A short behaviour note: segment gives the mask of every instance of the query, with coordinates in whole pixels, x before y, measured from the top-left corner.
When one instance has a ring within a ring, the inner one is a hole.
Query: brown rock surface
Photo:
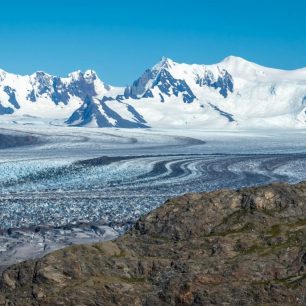
[[[243,189],[239,191],[221,191],[198,194],[189,194],[167,201],[166,204],[139,220],[129,232],[114,241],[90,245],[78,245],[54,252],[38,260],[24,262],[11,267],[2,274],[0,294],[0,305],[191,305],[306,305],[306,182],[295,185],[275,184],[263,187]]]

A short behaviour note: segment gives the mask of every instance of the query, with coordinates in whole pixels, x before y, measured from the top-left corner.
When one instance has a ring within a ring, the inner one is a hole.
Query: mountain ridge
[[[7,122],[23,122],[25,116],[29,115],[43,119],[48,123],[56,120],[61,125],[97,127],[130,127],[134,128],[155,127],[168,128],[187,127],[191,128],[216,127],[224,128],[249,127],[273,127],[306,128],[306,68],[291,70],[283,70],[265,67],[236,56],[228,56],[219,63],[212,65],[205,65],[178,63],[169,58],[164,57],[150,69],[146,69],[142,75],[129,86],[123,87],[115,87],[104,83],[98,76],[94,70],[89,69],[84,72],[78,70],[62,78],[38,71],[30,75],[21,76],[8,73],[3,70],[0,71],[0,120]],[[89,109],[88,101],[95,101]]]

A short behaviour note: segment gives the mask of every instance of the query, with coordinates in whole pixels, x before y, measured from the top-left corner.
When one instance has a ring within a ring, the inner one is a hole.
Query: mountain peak
[[[93,81],[98,79],[98,75],[97,74],[94,70],[89,69],[85,71],[84,74],[84,78],[87,80],[91,80]]]
[[[271,72],[271,70],[273,75],[273,69],[262,66],[259,65],[253,62],[246,60],[243,58],[235,56],[229,56],[224,59],[224,60],[217,64],[218,67],[227,70],[232,76],[241,77],[248,79],[259,80],[257,79],[263,80],[263,77],[267,77],[268,75],[272,77]]]
[[[173,60],[167,57],[163,56],[162,57],[160,60],[160,62],[165,63],[169,63],[173,62]]]
[[[167,69],[171,67],[174,63],[175,62],[171,59],[164,56],[163,56],[160,60],[154,67],[153,69],[156,70],[158,70],[162,68],[166,68]]]
[[[220,62],[222,63],[231,64],[246,63],[253,64],[249,61],[248,61],[245,59],[244,58],[232,55],[226,57]]]
[[[90,69],[88,69],[84,72],[84,76],[97,76],[97,74],[94,70]]]
[[[51,76],[51,75],[41,70],[39,70],[35,72],[31,75],[33,76],[40,77],[48,76],[47,77]]]
[[[77,70],[77,71],[72,72],[68,74],[68,78],[69,77],[73,79],[80,79],[83,75],[82,71],[81,70]]]

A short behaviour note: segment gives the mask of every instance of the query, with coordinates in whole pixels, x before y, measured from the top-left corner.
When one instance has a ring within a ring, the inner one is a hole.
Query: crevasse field
[[[0,128],[0,268],[23,259],[40,256],[50,251],[72,243],[83,243],[113,238],[127,229],[140,216],[160,205],[168,198],[189,192],[207,191],[222,188],[235,188],[264,184],[276,181],[298,182],[306,178],[306,130],[287,131],[279,130],[267,131],[263,130],[253,131],[172,130],[142,129],[133,130],[55,127],[39,126],[6,125],[6,128]]]

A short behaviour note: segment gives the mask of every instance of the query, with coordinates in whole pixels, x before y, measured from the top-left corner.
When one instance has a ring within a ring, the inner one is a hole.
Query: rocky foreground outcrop
[[[295,185],[278,184],[235,191],[220,191],[197,194],[188,194],[168,201],[161,207],[139,220],[129,232],[116,240],[98,244],[73,246],[54,252],[39,260],[29,261],[13,266],[3,273],[0,292],[0,305],[191,305],[293,305],[306,304],[306,182]]]

